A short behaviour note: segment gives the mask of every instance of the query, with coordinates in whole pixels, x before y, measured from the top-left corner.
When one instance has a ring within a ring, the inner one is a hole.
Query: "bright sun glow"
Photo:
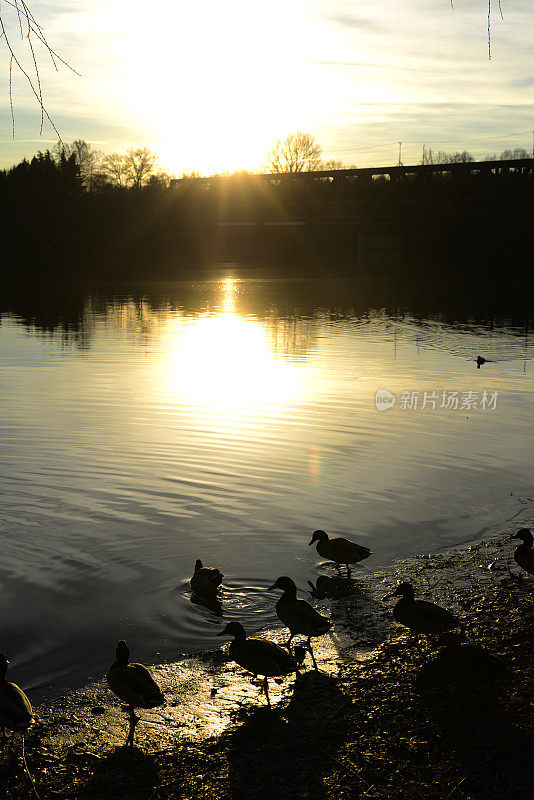
[[[276,411],[297,400],[304,391],[303,367],[289,361],[273,352],[267,330],[256,319],[241,317],[233,311],[235,284],[230,278],[221,285],[221,312],[200,317],[191,325],[173,332],[169,348],[172,354],[168,366],[168,380],[172,391],[178,393],[190,403],[226,414],[238,411],[242,414],[254,406],[272,405]]]
[[[156,35],[147,37],[139,20],[145,13],[145,6],[123,16],[129,34],[123,38],[123,58],[129,65],[129,76],[122,90],[129,93],[129,104],[136,109],[141,122],[153,131],[153,148],[160,154],[161,164],[169,169],[196,168],[206,173],[244,167],[258,169],[262,164],[269,146],[295,128],[309,129],[317,112],[317,82],[310,79],[306,53],[312,47],[310,26],[299,4],[274,0],[268,6],[246,0],[200,0],[187,4],[167,4]]]

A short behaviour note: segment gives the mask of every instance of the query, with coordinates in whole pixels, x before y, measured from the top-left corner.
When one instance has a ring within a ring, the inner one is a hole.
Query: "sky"
[[[500,0],[504,19],[500,18],[497,0],[492,2],[491,61],[488,57],[487,0],[441,0],[238,0],[162,0],[151,5],[139,0],[27,0],[30,9],[54,51],[77,72],[58,62],[56,71],[44,47],[33,38],[45,106],[64,142],[82,138],[106,153],[146,146],[158,154],[160,168],[177,175],[194,169],[204,174],[242,168],[260,170],[272,143],[295,129],[313,132],[323,149],[323,157],[359,167],[397,164],[400,149],[403,164],[419,163],[423,147],[449,151],[468,150],[477,158],[521,146],[532,152],[534,123],[534,3],[530,0]],[[58,137],[47,120],[40,134],[40,108],[23,74],[13,65],[12,89],[15,123],[13,140],[9,93],[9,57],[4,37],[0,41],[0,167],[7,167],[56,143]],[[24,69],[35,74],[27,38],[22,39],[15,11],[3,2],[0,11],[7,35]]]

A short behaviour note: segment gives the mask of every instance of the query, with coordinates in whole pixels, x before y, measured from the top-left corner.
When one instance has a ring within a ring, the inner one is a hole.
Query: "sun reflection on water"
[[[222,281],[218,311],[204,313],[187,326],[171,332],[170,355],[168,374],[169,387],[192,404],[209,408],[214,412],[229,413],[235,410],[243,411],[254,406],[272,406],[271,411],[283,413],[283,409],[303,396],[307,390],[305,378],[305,365],[274,351],[273,338],[267,324],[251,316],[241,316],[236,310],[237,282],[230,278]]]

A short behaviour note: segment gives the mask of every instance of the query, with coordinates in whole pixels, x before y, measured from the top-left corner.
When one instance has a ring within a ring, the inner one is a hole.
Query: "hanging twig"
[[[10,57],[9,74],[9,91],[10,107],[12,123],[12,136],[14,139],[15,133],[15,122],[13,105],[12,98],[12,70],[13,56]]]
[[[3,17],[0,11],[0,39],[4,38],[10,56],[9,79],[9,93],[12,122],[12,133],[13,139],[15,134],[15,125],[13,99],[13,62],[26,79],[39,105],[41,113],[40,130],[42,136],[45,116],[61,142],[61,137],[44,104],[42,88],[38,62],[33,42],[32,36],[39,41],[47,50],[56,71],[58,71],[57,60],[76,74],[80,74],[54,51],[48,43],[41,27],[38,23],[24,0],[4,0],[5,3],[16,11],[21,39],[27,39],[35,73],[34,78],[28,73],[17,56],[8,37]],[[26,30],[22,30],[24,21]]]
[[[491,59],[491,0],[488,0],[488,55],[490,61]]]

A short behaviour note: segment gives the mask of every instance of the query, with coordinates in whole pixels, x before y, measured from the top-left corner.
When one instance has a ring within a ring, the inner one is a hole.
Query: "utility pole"
[[[397,166],[403,166],[403,164],[401,158],[401,154],[402,142],[398,142],[399,146],[399,157]]]
[[[422,165],[425,165],[425,150],[426,146],[427,145],[423,144],[422,149]]]

